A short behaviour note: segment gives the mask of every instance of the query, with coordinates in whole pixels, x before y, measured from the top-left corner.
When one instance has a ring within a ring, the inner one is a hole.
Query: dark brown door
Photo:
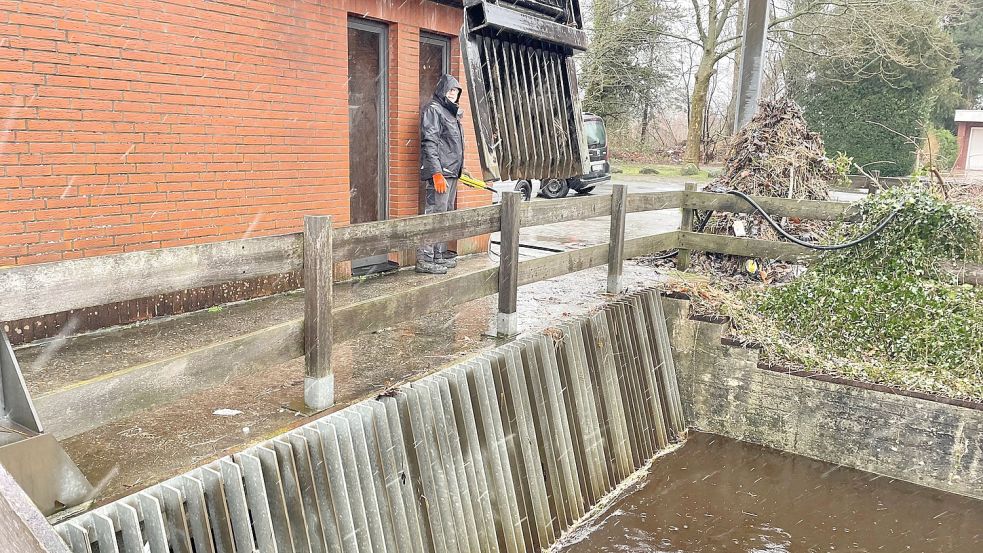
[[[421,33],[420,42],[419,71],[419,97],[421,109],[432,99],[437,84],[441,76],[445,73],[449,73],[450,67],[450,43],[449,39],[435,35]],[[424,203],[424,196],[421,192],[419,204],[419,213],[423,213]]]
[[[387,219],[388,203],[387,183],[388,163],[387,94],[387,28],[384,24],[358,19],[350,19],[348,31],[349,66],[349,127],[350,215],[352,224]],[[353,261],[353,271],[357,273],[371,272],[384,267],[388,257],[383,255]]]

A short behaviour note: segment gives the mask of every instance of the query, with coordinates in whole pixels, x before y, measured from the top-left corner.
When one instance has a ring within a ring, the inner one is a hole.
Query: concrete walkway
[[[234,377],[220,378],[227,368],[214,367],[218,378],[204,381],[175,374],[155,375],[153,392],[132,397],[132,413],[106,422],[80,412],[69,425],[48,426],[98,489],[97,503],[127,494],[310,420],[302,411],[303,359],[296,360]],[[34,398],[47,394],[66,393],[92,379],[107,379],[134,366],[175,355],[303,316],[303,292],[299,291],[126,327],[23,347],[16,351]],[[336,376],[336,400],[339,407],[382,392],[391,385],[426,374],[463,357],[495,346],[497,341],[484,335],[493,326],[496,298],[492,296],[335,345],[332,361]],[[601,267],[519,288],[519,328],[522,333],[541,331],[564,317],[582,313],[604,302],[605,267]],[[607,242],[609,220],[602,218],[524,229],[519,241],[564,250]],[[339,307],[441,278],[405,270],[394,274],[335,285],[335,305]],[[629,238],[678,229],[678,211],[630,214],[626,233]],[[632,288],[648,287],[660,278],[652,268],[626,262],[625,283]],[[493,254],[464,259],[455,271],[476,271],[498,263]],[[667,190],[678,184],[632,185],[631,191]],[[523,248],[523,256],[549,255],[547,251]],[[227,417],[213,414],[220,408],[239,413]],[[170,393],[158,392],[164,380]]]

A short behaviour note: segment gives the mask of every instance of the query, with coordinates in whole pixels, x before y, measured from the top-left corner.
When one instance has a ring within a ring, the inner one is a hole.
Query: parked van
[[[597,115],[585,112],[583,118],[585,133],[589,151],[591,168],[589,173],[581,176],[567,179],[545,179],[541,186],[540,195],[547,198],[561,198],[566,196],[569,190],[573,190],[578,194],[588,194],[599,184],[610,180],[610,166],[608,162],[608,151],[606,139],[606,132],[603,119]]]
[[[566,179],[552,178],[537,180],[500,181],[494,184],[493,188],[498,192],[515,190],[521,192],[526,201],[538,195],[547,198],[561,198],[566,196],[570,190],[583,195],[590,193],[599,184],[610,180],[610,166],[608,162],[608,150],[606,140],[606,132],[603,119],[596,115],[585,112],[583,118],[585,132],[587,140],[591,165],[591,169],[588,174]],[[494,202],[499,200],[497,194]]]

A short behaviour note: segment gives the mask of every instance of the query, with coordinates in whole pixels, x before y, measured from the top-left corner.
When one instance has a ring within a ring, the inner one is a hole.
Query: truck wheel
[[[522,194],[523,201],[530,201],[531,197],[532,187],[530,182],[526,180],[519,180],[516,185],[514,190]]]
[[[551,178],[546,180],[541,190],[541,195],[549,199],[563,198],[568,194],[569,188],[566,180],[562,179]]]
[[[590,193],[594,190],[595,186],[587,186],[589,187],[584,187],[577,190],[575,192],[579,195],[586,195]]]

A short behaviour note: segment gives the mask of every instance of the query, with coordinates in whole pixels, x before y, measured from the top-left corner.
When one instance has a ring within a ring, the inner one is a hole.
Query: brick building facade
[[[953,174],[969,176],[983,175],[983,110],[956,110],[954,120],[957,126],[957,156],[953,169]]]
[[[457,35],[463,18],[459,5],[415,0],[0,0],[0,204],[0,266],[44,262],[138,250],[299,231],[305,214],[331,214],[338,225],[351,222],[350,70],[363,62],[349,60],[352,27],[371,20],[384,36],[385,119],[382,130],[388,161],[381,172],[390,218],[417,214],[419,207],[419,118],[421,78],[421,40],[446,45],[451,72],[462,79]],[[486,192],[463,190],[457,207],[479,206],[491,200]],[[467,167],[478,168],[469,114],[465,116]],[[457,246],[463,252],[483,249],[485,239],[467,239]]]

